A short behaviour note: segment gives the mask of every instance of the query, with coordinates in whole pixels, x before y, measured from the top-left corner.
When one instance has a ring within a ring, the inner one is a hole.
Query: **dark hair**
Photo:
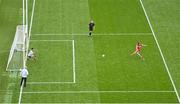
[[[138,40],[137,45],[140,45],[140,42]]]
[[[31,48],[32,51],[34,48]]]

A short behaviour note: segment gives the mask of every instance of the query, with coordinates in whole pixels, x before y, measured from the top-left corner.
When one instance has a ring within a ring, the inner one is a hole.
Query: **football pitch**
[[[29,72],[27,87],[23,88],[18,86],[20,78],[17,78],[15,86],[17,88],[13,88],[13,95],[10,102],[13,103],[66,103],[179,103],[180,100],[177,88],[169,69],[162,50],[148,14],[149,13],[146,9],[146,2],[151,2],[155,3],[155,0],[31,0],[29,3],[29,34],[31,34],[29,48],[35,48],[36,60],[27,60],[27,65]],[[129,55],[134,51],[137,40],[148,46],[143,47],[142,54],[146,60],[142,61],[137,55],[133,56]],[[88,37],[88,24],[91,19],[95,22],[95,30],[91,37]],[[14,76],[18,76],[16,73]]]

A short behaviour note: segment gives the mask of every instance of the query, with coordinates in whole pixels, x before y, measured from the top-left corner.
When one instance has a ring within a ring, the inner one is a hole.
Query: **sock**
[[[91,36],[91,32],[90,31],[89,36]]]

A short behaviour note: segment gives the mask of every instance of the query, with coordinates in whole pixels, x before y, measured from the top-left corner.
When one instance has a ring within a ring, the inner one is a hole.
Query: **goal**
[[[28,26],[22,25],[18,25],[16,28],[16,32],[14,38],[9,54],[9,57],[7,63],[6,71],[19,71],[19,69],[21,69],[25,63],[26,57],[26,49],[27,51],[26,46],[28,45],[26,45],[28,38],[27,33],[25,33],[26,27]]]

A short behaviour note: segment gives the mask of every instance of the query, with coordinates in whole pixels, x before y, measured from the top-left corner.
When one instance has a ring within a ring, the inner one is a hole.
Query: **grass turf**
[[[23,2],[16,0],[0,0],[0,36],[0,56],[0,103],[11,103],[12,100],[11,99],[14,91],[6,91],[9,90],[14,90],[15,86],[16,85],[11,83],[14,83],[16,79],[14,76],[14,74],[10,74],[10,73],[5,71],[8,57],[9,52],[10,48],[11,45],[14,37],[15,31],[17,25],[22,23],[21,19],[22,17],[21,13],[20,8],[22,8],[21,3]]]
[[[91,103],[174,103],[178,101],[174,92],[114,92],[116,91],[173,91],[172,86],[155,43],[142,9],[138,0],[103,0],[99,1],[93,0],[50,0],[37,0],[36,3],[32,34],[32,39],[43,40],[75,40],[76,74],[76,84],[29,84],[23,91],[22,103]],[[38,60],[34,61],[28,61],[28,66],[30,73],[28,80],[29,82],[34,81],[40,81],[45,82],[52,81],[66,81],[72,78],[72,47],[70,43],[66,42],[49,42],[31,42],[30,46],[37,49]],[[136,56],[132,57],[129,55],[134,49],[134,45],[138,39],[149,46],[145,47],[142,52],[146,59],[144,62],[137,57]],[[87,37],[88,31],[86,27],[91,17],[96,22],[96,28],[95,33],[91,39]],[[19,81],[14,80],[15,85],[10,87],[9,89],[13,90],[12,102],[17,103],[19,96]],[[4,92],[2,94],[1,102],[5,102]],[[115,91],[113,92],[100,92],[101,91]],[[37,73],[43,73],[39,77]],[[80,91],[90,91],[88,92],[78,92]],[[165,38],[160,37],[161,41]],[[156,1],[150,0],[150,3]],[[99,92],[93,93],[93,91],[99,91]],[[47,55],[45,51],[49,51]],[[101,56],[105,53],[105,57]],[[46,36],[42,34],[48,34]],[[15,72],[14,76],[17,76]]]
[[[179,26],[180,22],[178,19],[180,16],[180,14],[177,13],[178,10],[179,12],[179,7],[176,5],[180,5],[180,1],[176,0],[169,0],[165,1],[162,5],[162,0],[155,1],[157,0],[149,0],[143,3],[145,5],[147,9],[147,13],[148,13],[151,19],[154,30],[156,33],[159,43],[160,44],[163,51],[164,55],[169,67],[169,69],[172,75],[178,91],[180,94],[180,78],[177,76],[180,76],[179,67],[180,69],[180,54],[179,56],[180,48],[180,40],[179,36],[180,30],[179,31],[180,24]],[[160,11],[162,12],[159,12]]]

